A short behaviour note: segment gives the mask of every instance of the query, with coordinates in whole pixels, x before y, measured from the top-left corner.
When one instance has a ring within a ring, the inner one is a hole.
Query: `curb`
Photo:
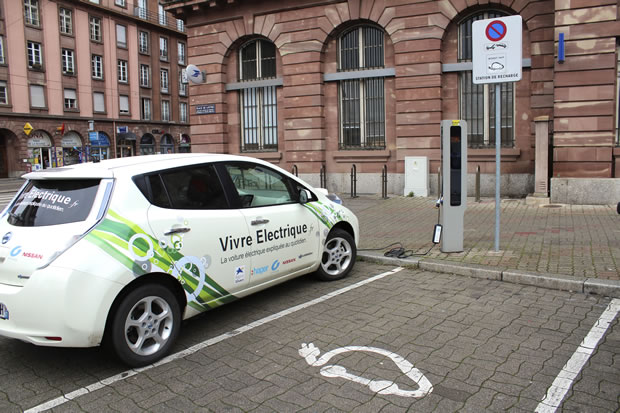
[[[440,260],[415,258],[404,258],[386,257],[380,252],[365,252],[358,252],[358,258],[363,261],[369,261],[378,263],[412,267],[435,272],[448,273],[477,278],[502,281],[523,285],[528,285],[550,289],[608,296],[615,298],[620,298],[620,281],[569,276],[560,274],[532,272],[471,264],[450,262]]]

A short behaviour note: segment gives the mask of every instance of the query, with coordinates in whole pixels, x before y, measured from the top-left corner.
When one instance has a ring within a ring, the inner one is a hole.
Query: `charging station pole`
[[[474,21],[472,25],[472,80],[474,84],[495,84],[495,138],[496,160],[495,205],[495,251],[499,252],[500,224],[500,218],[501,140],[501,89],[500,84],[506,82],[516,82],[522,79],[522,17],[518,15]],[[490,142],[490,137],[486,137]]]
[[[467,123],[463,120],[441,120],[441,127],[442,184],[443,203],[440,207],[441,211],[441,222],[442,226],[441,247],[442,252],[463,252],[464,216],[467,200]]]

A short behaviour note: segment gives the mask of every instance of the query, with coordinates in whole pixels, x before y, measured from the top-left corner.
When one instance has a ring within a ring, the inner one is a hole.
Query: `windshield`
[[[15,226],[34,227],[47,226],[84,221],[88,216],[90,212],[99,187],[100,179],[85,179],[83,180],[45,180],[29,181],[24,190],[17,199],[9,212],[8,223]]]

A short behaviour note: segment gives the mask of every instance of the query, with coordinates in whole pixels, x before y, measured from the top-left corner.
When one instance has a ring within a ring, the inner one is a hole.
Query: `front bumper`
[[[0,319],[0,335],[40,345],[62,347],[92,347],[101,343],[109,310],[115,298],[122,289],[123,285],[91,274],[67,268],[49,266],[32,274],[24,286],[16,286],[0,284],[0,303],[4,305],[8,313],[8,319]]]

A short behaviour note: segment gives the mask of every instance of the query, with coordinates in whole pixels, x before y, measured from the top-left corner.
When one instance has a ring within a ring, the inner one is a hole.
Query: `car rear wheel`
[[[354,239],[349,233],[341,229],[335,227],[329,234],[323,249],[320,265],[316,273],[319,279],[330,281],[344,278],[351,270],[354,264],[356,257],[356,248]]]
[[[115,352],[122,361],[133,367],[150,364],[158,360],[168,353],[179,333],[181,320],[181,312],[179,304],[173,293],[163,286],[156,284],[148,284],[139,287],[132,291],[122,300],[114,316],[111,331],[111,344]]]

